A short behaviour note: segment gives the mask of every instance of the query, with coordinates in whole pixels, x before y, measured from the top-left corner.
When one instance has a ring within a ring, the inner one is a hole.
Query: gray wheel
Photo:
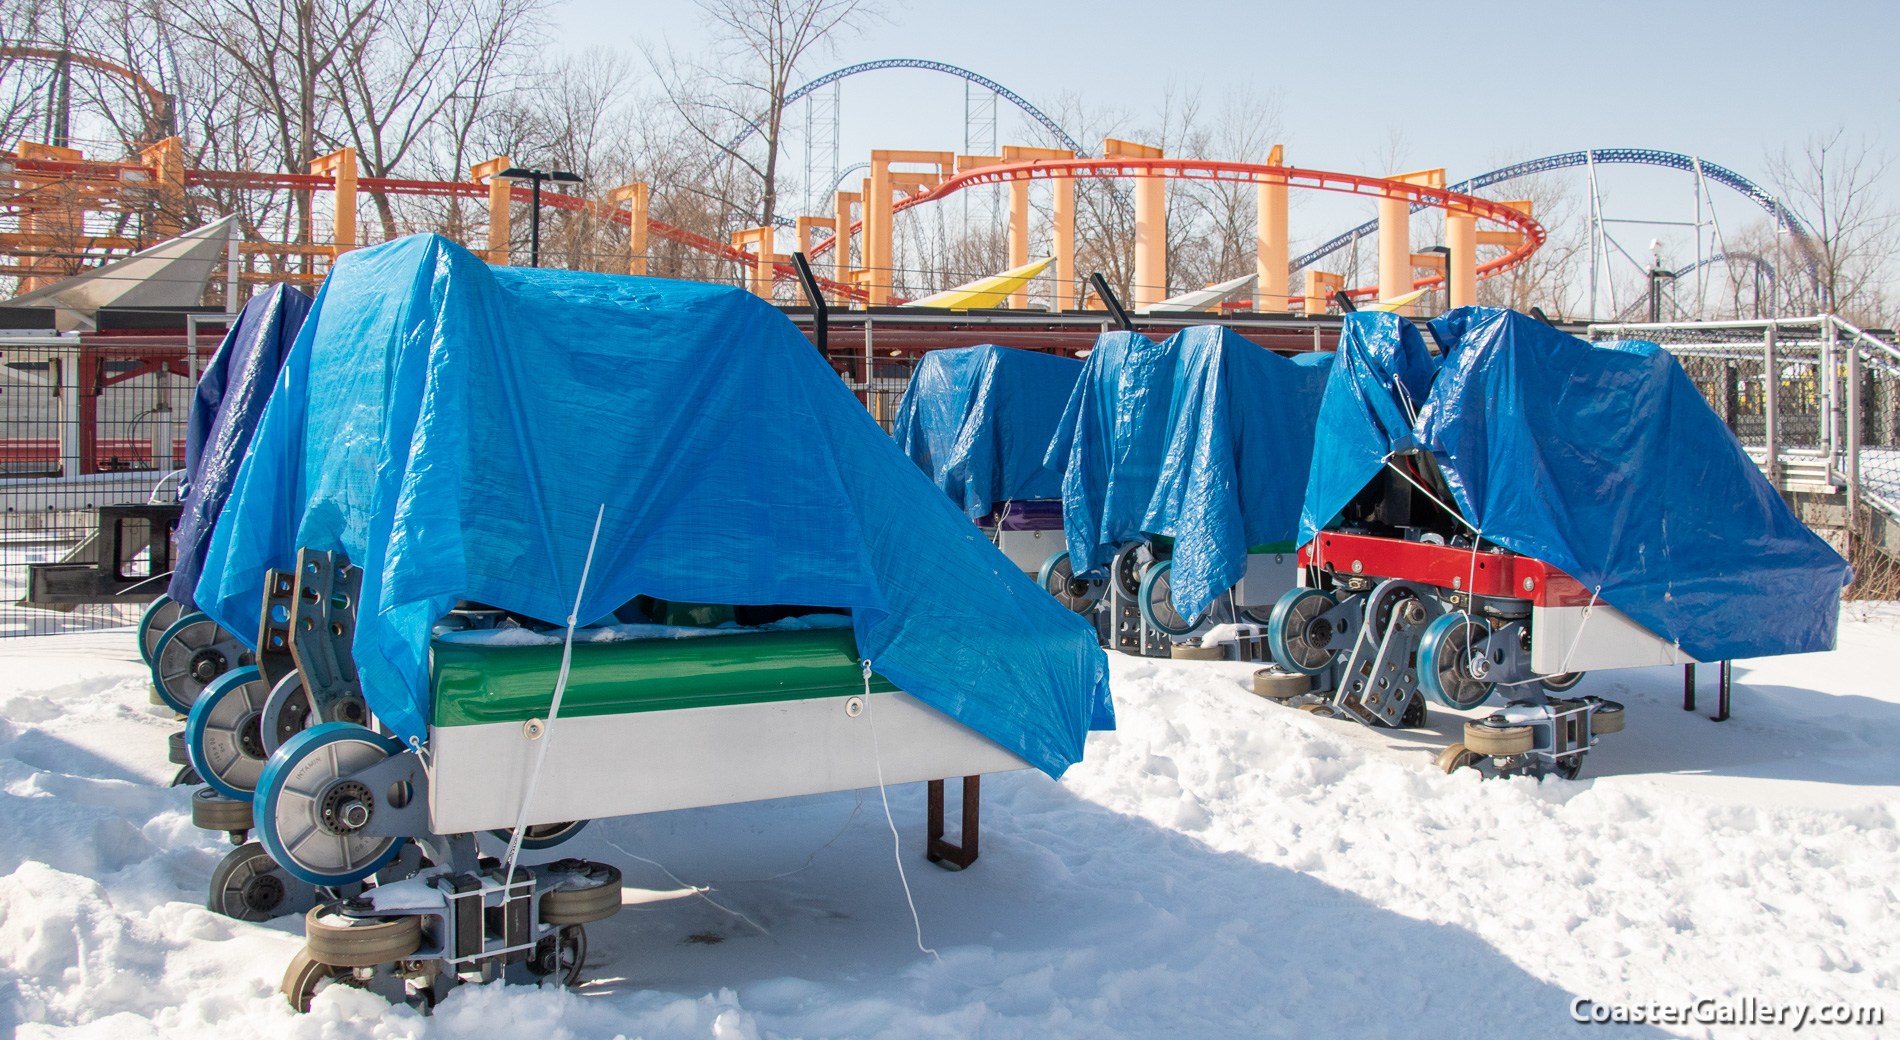
[[[332,902],[315,906],[306,913],[306,949],[312,958],[325,964],[343,967],[369,967],[403,959],[416,951],[421,944],[421,918],[414,916],[380,917],[376,916],[354,917],[342,914],[343,902]]]
[[[280,989],[294,1010],[300,1013],[308,1013],[313,996],[331,984],[356,985],[348,968],[323,963],[312,957],[306,947],[298,951],[287,968]]]
[[[244,644],[202,613],[191,613],[182,617],[163,633],[155,649],[150,670],[155,687],[168,706],[182,714],[187,713],[205,687],[225,672],[249,663],[252,655]]]
[[[169,786],[199,786],[205,782],[189,764],[181,766],[170,782]]]
[[[1555,693],[1565,693],[1576,687],[1587,673],[1580,671],[1577,671],[1539,677],[1539,682],[1547,691]]]
[[[1459,769],[1474,765],[1484,757],[1469,749],[1462,743],[1453,743],[1438,755],[1436,762],[1438,767],[1449,775]]]
[[[1184,660],[1218,661],[1226,659],[1226,647],[1218,644],[1209,648],[1186,643],[1172,643],[1170,653],[1171,659]]]
[[[1604,700],[1599,702],[1598,706],[1591,716],[1591,729],[1595,735],[1606,735],[1624,731],[1626,717],[1624,705],[1617,702]]]
[[[258,842],[248,842],[225,856],[211,875],[207,906],[212,912],[240,920],[260,922],[287,915],[305,913],[316,904],[316,888],[292,877],[274,862]]]
[[[286,741],[314,723],[312,709],[299,672],[292,671],[281,678],[273,685],[261,711],[259,723],[259,739],[267,757]]]
[[[232,832],[249,831],[253,827],[252,802],[225,798],[209,788],[204,788],[194,792],[192,800],[192,817],[194,825],[205,830]]]
[[[562,925],[591,923],[613,916],[621,909],[621,871],[612,865],[577,859],[565,859],[536,869],[545,876],[560,878],[556,885],[541,897],[540,917],[544,923]]]
[[[534,974],[550,979],[565,987],[578,987],[587,952],[587,940],[583,924],[571,924],[563,927],[555,934],[541,940],[528,964]]]
[[[1282,701],[1312,692],[1312,678],[1304,674],[1271,668],[1255,670],[1253,678],[1253,689],[1256,695],[1272,700]]]
[[[1486,756],[1497,757],[1521,754],[1531,750],[1534,743],[1533,727],[1526,725],[1490,725],[1483,722],[1465,722],[1464,727],[1464,744],[1473,751]]]
[[[168,759],[172,764],[189,765],[189,760],[186,748],[186,734],[182,730],[170,734],[168,738]]]

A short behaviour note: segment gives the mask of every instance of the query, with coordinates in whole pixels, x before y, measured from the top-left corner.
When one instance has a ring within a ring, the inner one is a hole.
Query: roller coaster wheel
[[[306,949],[312,957],[325,963],[345,967],[369,967],[405,959],[421,946],[421,917],[411,915],[355,917],[343,913],[344,902],[330,902],[313,907],[306,914]]]
[[[1099,597],[1099,581],[1077,578],[1073,572],[1073,564],[1069,553],[1065,550],[1051,555],[1039,569],[1038,584],[1070,610],[1077,613],[1084,613],[1092,607]]]
[[[1272,608],[1267,627],[1269,646],[1275,662],[1288,670],[1311,676],[1322,672],[1338,653],[1325,647],[1334,635],[1331,624],[1320,617],[1339,605],[1333,593],[1319,589],[1295,588],[1282,595]]]
[[[305,913],[316,904],[316,888],[290,876],[271,859],[260,843],[253,841],[240,846],[225,856],[211,874],[207,906],[214,913],[244,921],[261,922],[288,915]]]
[[[1472,674],[1471,660],[1473,644],[1487,641],[1491,629],[1483,622],[1462,611],[1441,615],[1427,626],[1420,640],[1417,663],[1417,672],[1420,690],[1442,705],[1453,709],[1466,710],[1482,704],[1491,694],[1494,685]]]
[[[307,1013],[316,994],[331,984],[357,986],[349,968],[322,963],[311,956],[307,948],[300,948],[288,967],[279,988],[294,1010],[300,1013]]]
[[[560,928],[557,933],[540,940],[528,965],[531,972],[546,979],[551,979],[563,987],[572,988],[578,986],[587,955],[587,942],[584,925],[572,924]]]
[[[1152,564],[1143,575],[1139,586],[1138,605],[1141,615],[1151,627],[1171,636],[1186,635],[1206,620],[1205,612],[1192,619],[1185,618],[1176,610],[1171,598],[1171,581],[1172,559]]]
[[[222,674],[204,689],[192,707],[187,723],[185,744],[191,765],[212,788],[225,797],[250,801],[269,754],[261,742],[260,719],[269,691],[256,666],[246,666]]]
[[[1411,697],[1400,717],[1400,727],[1410,729],[1423,728],[1428,722],[1428,711],[1425,696],[1415,692]]]
[[[1115,554],[1110,565],[1111,577],[1125,598],[1136,599],[1140,594],[1140,584],[1145,570],[1140,560],[1142,542],[1131,542],[1122,546]]]
[[[1591,730],[1594,735],[1607,735],[1623,731],[1626,719],[1625,708],[1621,703],[1601,699],[1591,717]]]
[[[361,832],[382,801],[381,794],[349,780],[350,776],[404,750],[400,742],[361,726],[341,722],[321,724],[306,730],[284,743],[269,759],[257,784],[254,813],[258,836],[271,857],[295,877],[314,885],[338,886],[368,878],[397,855],[407,838],[368,835]],[[317,956],[334,964],[320,950]]]
[[[1565,693],[1575,688],[1587,673],[1582,671],[1576,671],[1539,677],[1540,684],[1548,691],[1554,693]]]
[[[252,802],[248,799],[232,799],[222,795],[207,786],[194,792],[191,805],[193,824],[201,829],[235,834],[248,831],[254,827]]]
[[[1489,757],[1502,757],[1523,754],[1531,750],[1534,743],[1534,732],[1532,726],[1507,724],[1491,725],[1486,721],[1469,722],[1464,723],[1464,744],[1473,751]],[[1491,717],[1501,721],[1501,715]]]
[[[1581,776],[1584,754],[1572,754],[1557,759],[1551,769],[1552,774],[1566,780],[1576,780]]]
[[[250,662],[250,652],[236,637],[225,631],[206,615],[195,612],[182,616],[163,633],[155,646],[150,671],[154,687],[168,707],[180,714],[187,714],[203,689],[222,674]]]
[[[262,710],[259,727],[260,739],[267,757],[275,752],[284,742],[317,722],[299,672],[292,671],[283,676],[272,688]]]
[[[585,924],[603,920],[619,912],[622,904],[622,875],[618,868],[609,864],[577,859],[564,859],[535,869],[545,877],[559,879],[555,885],[541,896],[540,917],[544,923],[559,925]]]
[[[136,630],[139,653],[144,664],[150,667],[159,640],[166,630],[186,612],[183,604],[162,594],[149,604],[142,614]]]
[[[588,820],[581,820],[542,824],[529,825],[519,848],[529,851],[539,851],[555,847],[571,839],[587,826]],[[514,828],[491,829],[490,834],[504,842],[511,840]]]
[[[169,786],[175,787],[180,786],[200,786],[204,781],[188,763],[180,767],[171,780]]]
[[[1458,742],[1449,746],[1437,756],[1436,764],[1443,772],[1450,774],[1459,769],[1474,765],[1483,759],[1483,756],[1467,748],[1465,744]]]

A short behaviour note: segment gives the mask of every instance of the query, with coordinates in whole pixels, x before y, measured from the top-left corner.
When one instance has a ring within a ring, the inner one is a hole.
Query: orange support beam
[[[495,175],[513,164],[508,156],[500,156],[471,167],[471,180],[478,183],[487,180],[489,189],[489,210],[487,262],[494,265],[509,265],[511,181]]]
[[[873,273],[868,286],[871,306],[881,306],[889,302],[896,278],[893,262],[893,174],[891,164],[927,164],[936,166],[939,179],[954,174],[955,156],[949,152],[874,150],[871,154],[871,175],[864,203],[863,232],[864,267]]]
[[[173,135],[140,150],[140,162],[154,170],[156,181],[155,187],[158,206],[149,229],[153,237],[161,240],[183,234],[187,205],[182,143],[180,138]]]
[[[346,147],[312,161],[310,168],[311,174],[333,174],[335,183],[334,194],[333,239],[332,257],[339,256],[357,245],[355,221],[357,186],[357,165],[355,149]]]
[[[1414,289],[1409,221],[1410,197],[1390,193],[1378,202],[1379,222],[1379,295],[1381,299],[1392,299],[1410,292]],[[1444,169],[1434,169],[1395,175],[1387,180],[1439,188],[1445,187]],[[1416,305],[1408,305],[1402,313],[1413,313]]]
[[[1286,293],[1289,261],[1288,190],[1284,176],[1262,175],[1257,190],[1257,245],[1255,309],[1262,312],[1287,312],[1291,307]],[[1266,163],[1274,168],[1283,166],[1283,146],[1274,145]]]
[[[841,281],[848,280],[854,269],[851,244],[851,228],[854,221],[853,206],[862,206],[863,192],[835,192],[833,225],[836,239],[832,252],[832,277]]]
[[[1052,181],[1057,211],[1055,215],[1056,233],[1052,244],[1055,257],[1052,276],[1056,288],[1054,305],[1057,310],[1063,309],[1064,284],[1073,281],[1073,179],[1061,178]],[[1014,180],[1010,185],[1009,266],[1015,268],[1030,263],[1030,233],[1029,180]],[[1074,159],[1074,153],[1068,150],[1009,146],[1002,149],[1002,162]],[[1021,309],[1028,307],[1029,297],[1027,287],[1010,296],[1010,308]],[[1066,235],[1063,227],[1066,216]]]
[[[638,276],[648,275],[648,218],[650,197],[648,184],[644,182],[636,182],[612,189],[609,195],[609,204],[617,208],[622,201],[629,203],[629,225],[630,233],[628,274]]]
[[[1166,206],[1165,179],[1151,172],[1144,172],[1135,176],[1135,223],[1133,304],[1139,311],[1168,297],[1167,281]],[[1161,148],[1108,138],[1104,140],[1103,153],[1105,158],[1161,159],[1165,157]]]

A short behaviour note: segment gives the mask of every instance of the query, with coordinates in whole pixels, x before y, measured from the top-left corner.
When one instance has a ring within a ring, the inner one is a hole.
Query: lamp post
[[[1443,286],[1445,297],[1445,311],[1451,310],[1452,292],[1452,253],[1450,247],[1445,245],[1436,245],[1421,248],[1421,253],[1436,253],[1441,254],[1444,264],[1444,273]]]
[[[495,175],[506,179],[528,179],[532,181],[531,198],[531,267],[538,267],[541,182],[546,181],[581,184],[582,179],[579,175],[565,171],[543,171],[512,167]]]

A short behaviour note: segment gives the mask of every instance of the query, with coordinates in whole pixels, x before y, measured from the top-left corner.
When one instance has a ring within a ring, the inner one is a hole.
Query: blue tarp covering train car
[[[189,610],[195,609],[195,595],[217,519],[231,490],[281,366],[313,303],[309,297],[294,287],[279,284],[250,299],[202,373],[192,401],[187,424],[185,474],[178,491],[182,509],[175,537],[174,569],[166,594]]]
[[[971,519],[989,515],[994,505],[1010,501],[1044,500],[1061,498],[1061,471],[1045,464],[1045,453],[1084,363],[1078,359],[992,345],[931,351],[919,362],[898,409],[891,433],[900,447]]]
[[[1799,521],[1669,353],[1647,342],[1589,343],[1506,309],[1467,307],[1430,323],[1444,356],[1408,432],[1397,427],[1421,375],[1411,324],[1387,314],[1351,314],[1345,338],[1367,363],[1350,363],[1347,346],[1328,386],[1302,536],[1337,512],[1365,483],[1352,481],[1369,467],[1375,474],[1384,451],[1418,447],[1432,452],[1462,513],[1488,541],[1562,568],[1629,617],[1698,660],[1709,661],[1824,650],[1833,647],[1841,589],[1852,577],[1846,562]]]
[[[1149,533],[1173,538],[1172,599],[1184,617],[1193,617],[1245,574],[1248,547],[1294,540],[1314,440],[1314,423],[1332,356],[1324,354],[1285,359],[1220,326],[1196,326],[1156,343],[1129,331],[1103,334],[1090,355],[1047,455],[1051,465],[1064,464],[1065,533],[1077,573],[1107,566],[1116,545]]]
[[[592,623],[640,593],[674,601],[850,607],[859,651],[889,680],[1053,775],[1080,759],[1086,730],[1113,726],[1105,658],[1090,627],[1025,578],[900,452],[782,313],[740,289],[677,281],[490,266],[444,238],[417,236],[340,257],[286,363],[217,532],[199,603],[236,633],[254,628],[264,568],[288,566],[297,546],[344,551],[365,570],[354,653],[372,709],[405,740],[424,737],[428,713],[430,624],[461,598],[554,620],[571,610],[598,508],[605,513],[579,620]]]

